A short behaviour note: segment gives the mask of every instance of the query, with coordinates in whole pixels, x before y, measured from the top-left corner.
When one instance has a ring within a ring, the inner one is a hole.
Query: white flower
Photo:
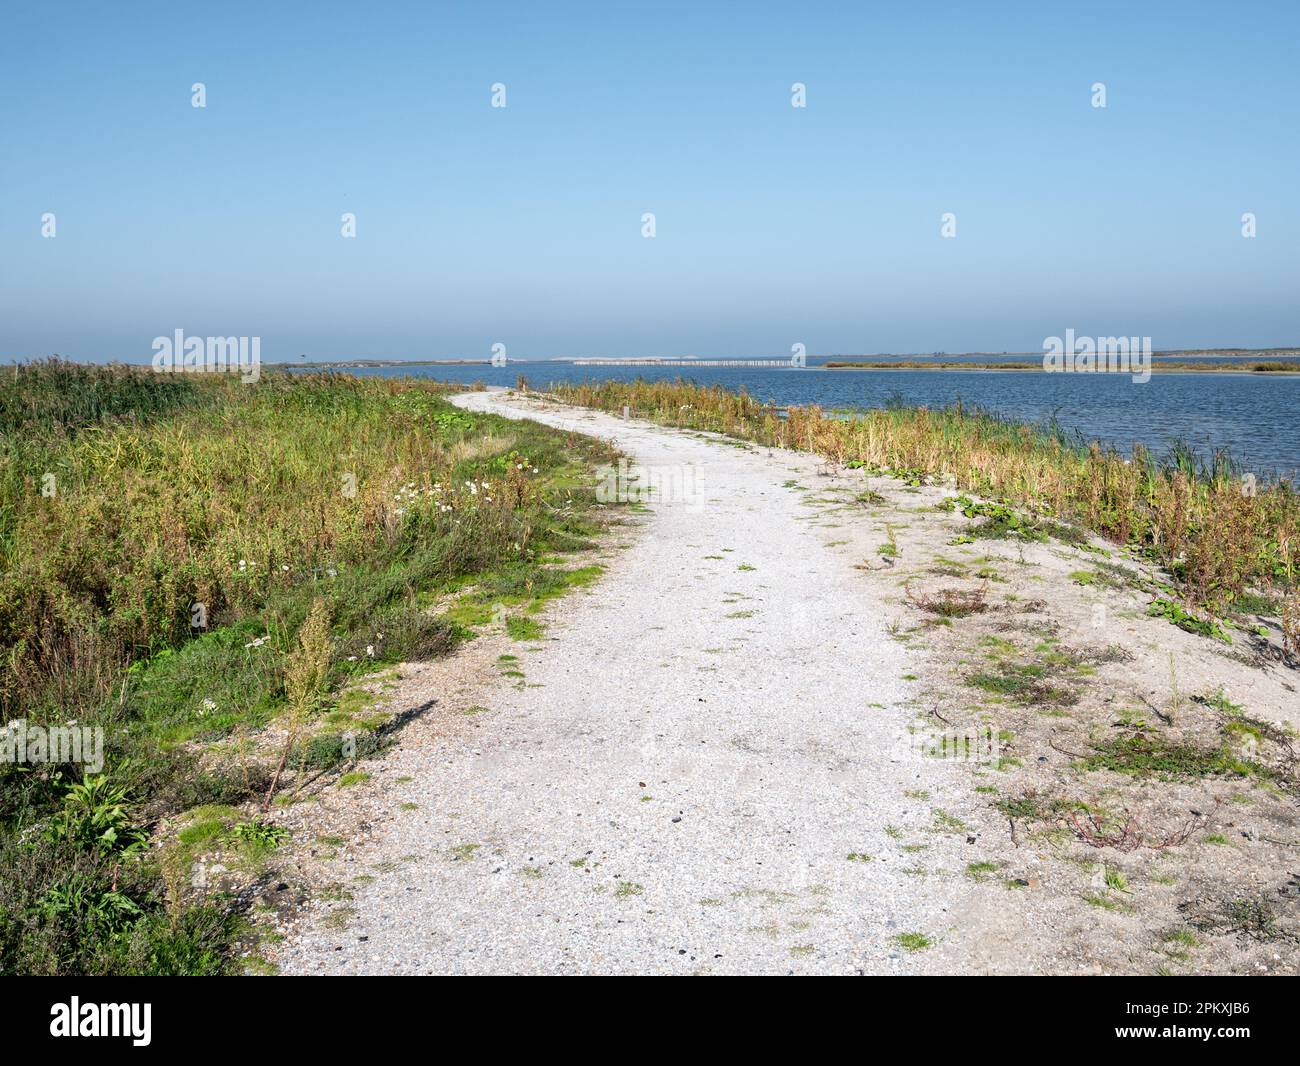
[[[202,702],[202,708],[200,712],[200,716],[205,716],[217,710],[218,706],[214,701],[209,698],[205,698]]]
[[[369,643],[366,647],[366,653],[367,657],[374,657],[375,653],[374,645],[369,645]]]
[[[264,635],[244,645],[245,649],[256,648],[261,646],[266,643],[269,637]]]
[[[282,571],[287,572],[289,571],[290,567],[287,565],[282,565]]]

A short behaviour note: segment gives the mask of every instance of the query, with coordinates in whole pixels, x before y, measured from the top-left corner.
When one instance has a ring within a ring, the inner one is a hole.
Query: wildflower
[[[218,709],[218,705],[210,698],[205,698],[202,702],[202,708],[200,712],[200,716],[205,716],[216,711]]]
[[[245,649],[256,648],[261,646],[266,643],[269,638],[265,634],[244,645]]]

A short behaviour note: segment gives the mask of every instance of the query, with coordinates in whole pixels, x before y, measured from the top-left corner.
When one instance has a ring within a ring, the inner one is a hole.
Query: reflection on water
[[[1174,441],[1183,440],[1205,456],[1226,447],[1243,468],[1261,477],[1300,472],[1300,376],[1259,374],[1157,373],[1145,384],[1136,384],[1126,375],[916,370],[844,371],[710,367],[577,367],[562,363],[513,363],[501,369],[486,364],[360,369],[353,373],[386,376],[417,375],[464,383],[480,380],[490,385],[513,385],[521,372],[538,388],[552,381],[628,380],[687,377],[701,384],[719,384],[730,389],[744,388],[758,399],[780,405],[818,405],[835,408],[884,406],[895,394],[911,405],[946,406],[958,400],[1008,417],[1038,423],[1055,417],[1063,427],[1126,452],[1140,442],[1162,457]]]

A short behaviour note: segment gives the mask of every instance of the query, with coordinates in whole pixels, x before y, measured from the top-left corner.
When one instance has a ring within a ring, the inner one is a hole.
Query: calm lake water
[[[1039,423],[1055,418],[1063,427],[1127,452],[1138,442],[1163,457],[1173,442],[1182,440],[1205,456],[1226,447],[1243,469],[1263,478],[1300,473],[1300,376],[1260,374],[1156,373],[1145,384],[1135,384],[1127,375],[917,370],[845,370],[720,367],[621,367],[519,362],[498,369],[486,364],[428,367],[356,369],[348,372],[391,377],[410,375],[457,382],[512,386],[521,372],[538,388],[549,382],[687,378],[701,384],[745,389],[758,399],[780,405],[820,405],[827,408],[864,408],[882,406],[897,394],[910,405],[946,406],[957,400],[1018,420]]]

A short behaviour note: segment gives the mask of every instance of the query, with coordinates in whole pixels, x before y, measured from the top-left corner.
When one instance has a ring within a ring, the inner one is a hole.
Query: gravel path
[[[917,721],[908,651],[887,636],[884,609],[850,553],[835,547],[809,495],[824,481],[810,457],[758,449],[493,392],[460,394],[458,404],[611,437],[635,462],[695,493],[682,501],[654,500],[599,584],[555,605],[543,641],[513,646],[526,687],[483,679],[485,714],[474,734],[404,742],[383,762],[397,810],[363,847],[361,878],[345,925],[306,920],[279,954],[285,973],[820,973],[961,971],[970,959],[963,830],[952,828],[971,797],[951,766],[913,753],[907,727]],[[935,945],[909,952],[895,937],[921,933]],[[414,703],[428,692],[397,693]]]

